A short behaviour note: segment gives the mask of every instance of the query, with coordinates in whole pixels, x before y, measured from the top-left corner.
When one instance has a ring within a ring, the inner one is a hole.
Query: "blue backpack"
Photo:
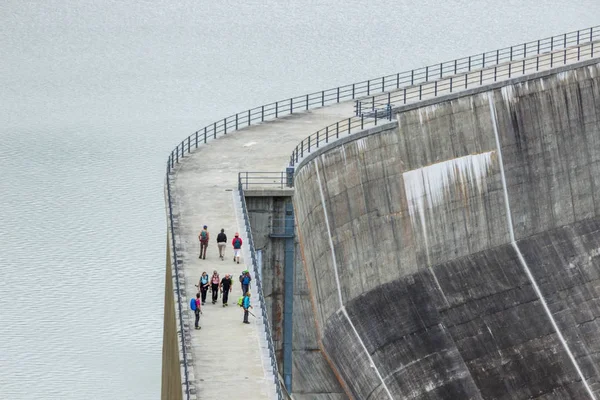
[[[190,302],[190,306],[191,310],[196,311],[196,299],[194,298],[192,298]]]

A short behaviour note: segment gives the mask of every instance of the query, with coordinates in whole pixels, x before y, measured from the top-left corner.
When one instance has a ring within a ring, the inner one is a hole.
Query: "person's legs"
[[[248,285],[242,284],[242,289],[243,295],[247,295],[246,294],[248,290]]]
[[[201,290],[202,298],[202,302],[203,306],[205,304],[208,288],[208,287],[203,286]]]
[[[217,302],[218,298],[218,284],[212,284],[212,301],[214,305]]]
[[[207,248],[208,246],[206,242],[202,242],[201,245],[201,253],[202,259],[204,259],[206,258],[206,254]]]
[[[195,311],[195,328],[198,329],[199,325],[200,311],[201,310],[197,309]]]
[[[249,323],[248,319],[249,313],[247,309],[244,309],[244,321],[242,322],[247,323]]]
[[[228,300],[228,296],[229,292],[228,290],[224,290],[223,295],[223,300],[222,298],[223,304],[223,305],[227,305]]]

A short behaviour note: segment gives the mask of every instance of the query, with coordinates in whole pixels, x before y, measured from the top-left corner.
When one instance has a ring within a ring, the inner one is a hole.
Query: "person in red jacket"
[[[233,250],[234,254],[233,261],[236,262],[236,260],[238,265],[240,262],[240,256],[242,244],[242,240],[239,236],[239,233],[236,232],[234,237],[232,241]]]

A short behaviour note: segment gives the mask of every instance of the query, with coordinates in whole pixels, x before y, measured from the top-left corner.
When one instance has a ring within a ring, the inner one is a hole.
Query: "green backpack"
[[[240,296],[237,302],[237,304],[238,306],[243,307],[243,304],[244,296]]]

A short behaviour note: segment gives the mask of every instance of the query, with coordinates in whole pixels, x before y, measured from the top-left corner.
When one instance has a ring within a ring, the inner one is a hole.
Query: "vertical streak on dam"
[[[489,96],[490,113],[492,120],[492,124],[495,136],[498,154],[498,159],[503,187],[507,217],[507,222],[509,229],[511,244],[518,256],[519,260],[525,271],[548,316],[557,335],[582,381],[591,399],[596,400],[596,399],[570,349],[563,336],[561,331],[548,307],[545,299],[539,288],[537,283],[519,248],[515,240],[513,225],[507,186],[504,170],[500,141],[498,133],[496,113],[495,107],[491,96]]]
[[[294,199],[312,293],[322,345],[354,397],[368,399],[402,398],[409,399],[568,399],[597,398],[600,393],[600,200],[596,187],[600,188],[600,65],[596,60],[491,86],[396,110],[395,121],[330,144],[307,157],[297,168]],[[376,375],[364,356],[365,348],[382,379]],[[349,318],[339,315],[339,296]]]

